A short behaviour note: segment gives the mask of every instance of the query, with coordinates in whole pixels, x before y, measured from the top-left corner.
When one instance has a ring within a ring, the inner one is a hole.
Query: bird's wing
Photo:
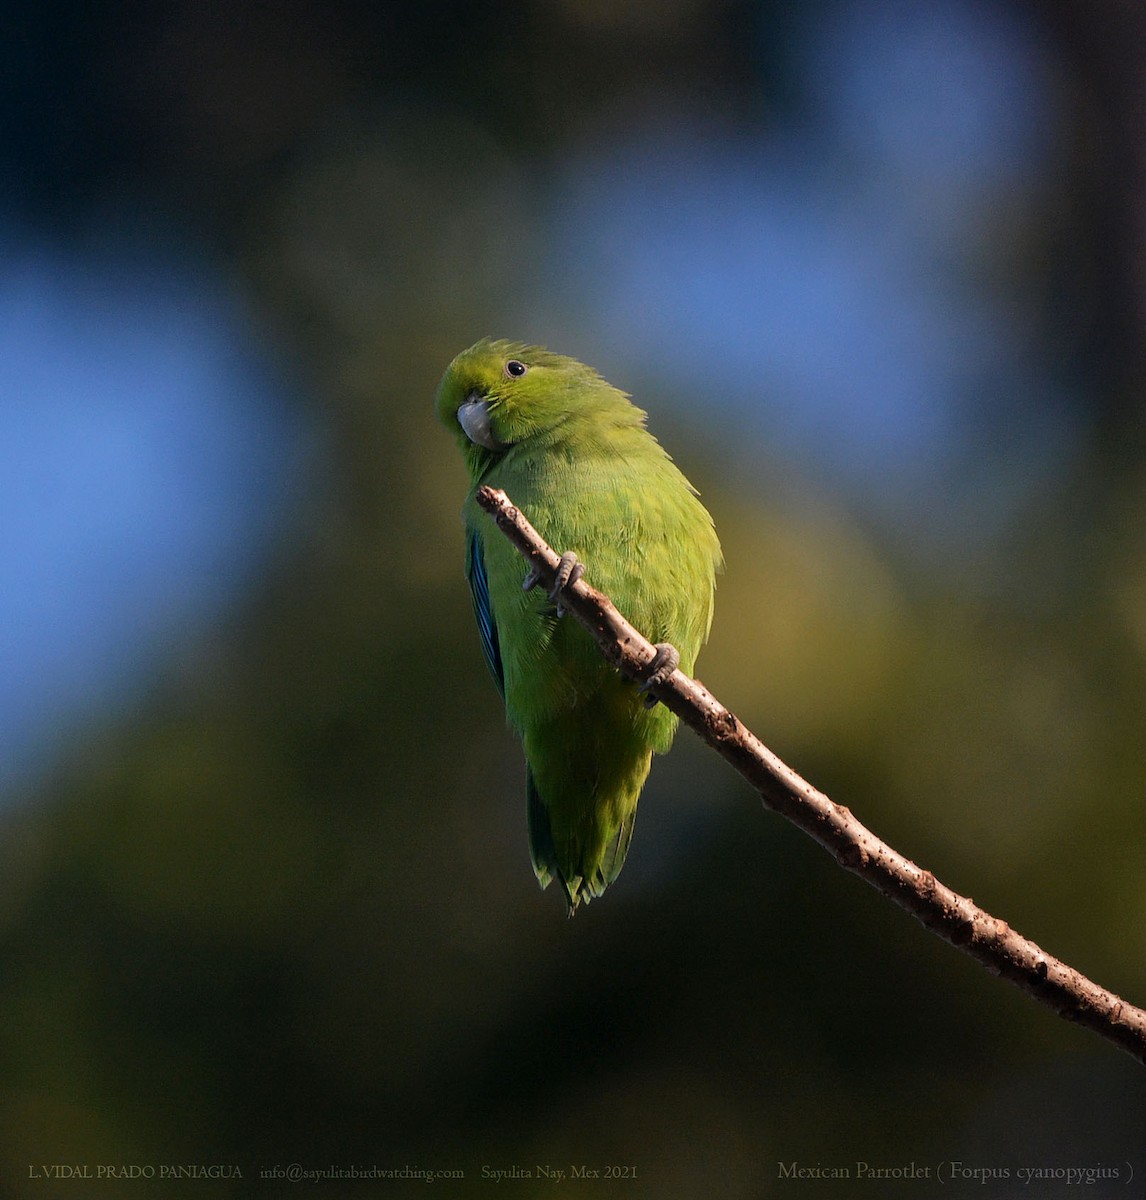
[[[466,572],[469,583],[474,611],[480,634],[484,656],[488,667],[503,697],[505,692],[504,673],[497,628],[493,615],[490,600],[488,578],[485,567],[481,541],[476,531],[470,531],[466,551]]]

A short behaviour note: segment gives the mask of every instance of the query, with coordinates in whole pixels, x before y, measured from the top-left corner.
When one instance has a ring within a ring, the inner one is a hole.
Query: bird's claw
[[[554,584],[549,593],[549,599],[560,607],[559,601],[561,593],[580,579],[584,572],[584,566],[579,562],[575,553],[570,550],[561,555],[560,563],[555,574]]]
[[[650,690],[653,686],[665,683],[679,666],[680,655],[676,648],[668,643],[659,643],[654,646],[656,652],[654,657],[648,665],[648,675],[638,690],[644,694],[644,703],[647,708],[653,708],[658,702],[657,697],[651,694]]]
[[[549,600],[556,605],[557,617],[564,615],[564,609],[560,602],[560,598],[563,591],[577,582],[584,574],[584,566],[579,562],[575,553],[570,550],[562,554],[556,571],[553,586],[548,593]],[[531,567],[523,582],[523,589],[527,591],[537,586],[542,577],[537,567]]]

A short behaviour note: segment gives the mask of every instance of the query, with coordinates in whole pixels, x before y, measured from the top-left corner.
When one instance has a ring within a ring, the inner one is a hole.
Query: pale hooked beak
[[[489,413],[489,403],[475,393],[471,393],[457,411],[457,418],[463,430],[470,441],[492,451],[503,449],[505,445],[496,439],[491,429]]]

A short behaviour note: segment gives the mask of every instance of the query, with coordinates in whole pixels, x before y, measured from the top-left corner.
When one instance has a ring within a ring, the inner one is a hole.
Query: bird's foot
[[[579,562],[575,553],[570,550],[562,554],[556,573],[553,586],[547,596],[556,606],[558,618],[564,614],[564,609],[560,601],[562,592],[581,578],[584,572],[584,566]],[[523,581],[523,589],[529,591],[541,581],[541,574],[536,567],[532,567]]]
[[[638,690],[644,694],[644,703],[646,708],[653,708],[658,702],[657,698],[650,693],[650,688],[656,685],[665,683],[679,666],[680,655],[676,648],[668,643],[658,643],[655,647],[656,654],[649,664],[647,677]]]
[[[553,587],[549,593],[549,599],[558,604],[561,593],[568,587],[576,583],[584,575],[584,566],[579,562],[575,553],[570,550],[562,554],[556,573]]]

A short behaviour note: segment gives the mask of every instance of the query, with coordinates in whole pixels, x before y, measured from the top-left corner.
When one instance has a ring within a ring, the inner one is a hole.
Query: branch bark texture
[[[918,918],[925,926],[1058,1013],[1098,1033],[1146,1064],[1146,1012],[1128,1003],[1048,953],[893,849],[869,830],[847,808],[832,801],[789,768],[700,683],[677,670],[662,684],[653,684],[650,691],[756,787],[766,807],[786,817],[833,854],[839,863]],[[656,654],[655,647],[620,614],[610,599],[581,579],[564,591],[561,604],[593,635],[605,657],[628,677],[644,684]],[[543,584],[551,587],[560,558],[502,491],[485,486],[476,493],[478,502],[541,577]]]

